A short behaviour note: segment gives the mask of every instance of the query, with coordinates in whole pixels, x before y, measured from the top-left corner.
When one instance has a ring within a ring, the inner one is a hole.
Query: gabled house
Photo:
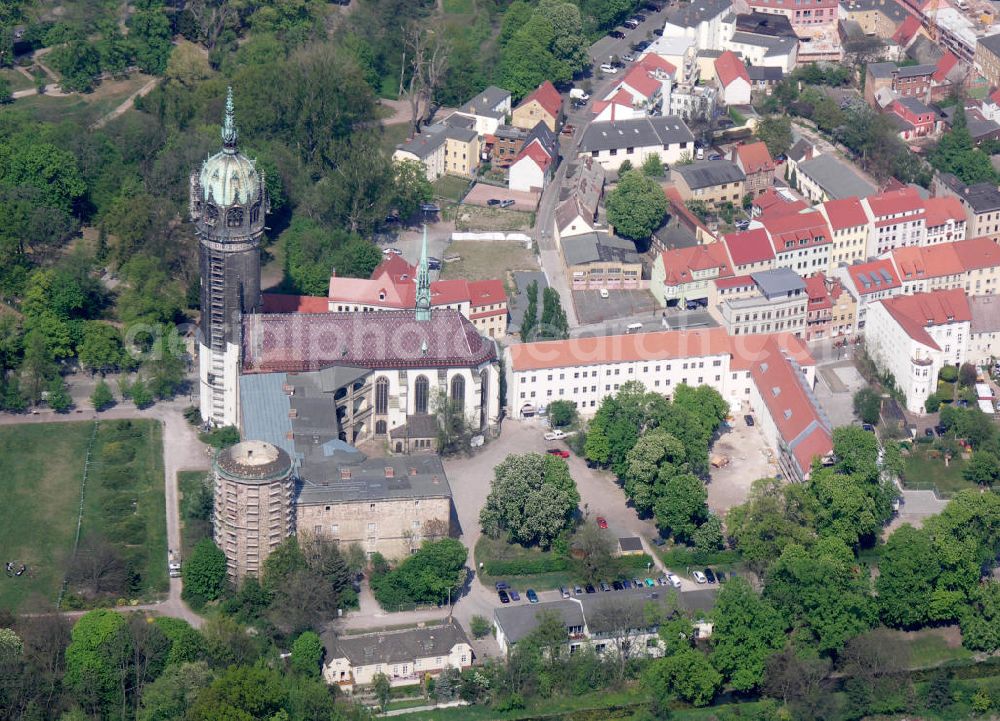
[[[734,52],[726,50],[715,62],[716,80],[721,92],[723,101],[727,105],[748,105],[751,100],[751,87],[749,74],[745,65]]]
[[[428,180],[432,182],[443,175],[448,174],[464,177],[473,177],[479,165],[480,155],[479,135],[475,129],[450,125],[445,123],[438,123],[427,127],[421,134],[403,143],[397,145],[393,156],[394,160],[414,160],[423,164]]]
[[[552,132],[557,132],[562,116],[562,98],[552,83],[546,80],[520,103],[513,109],[511,124],[524,129],[533,129],[539,122],[543,122]]]
[[[671,170],[671,178],[684,201],[692,200],[704,202],[710,211],[729,203],[738,207],[744,194],[745,173],[734,163],[726,160],[717,161],[698,161],[685,165],[674,166]]]
[[[747,68],[748,76],[750,80],[752,93],[760,93],[766,95],[770,95],[775,87],[782,81],[784,76],[783,69],[779,67],[753,65]]]
[[[803,276],[826,270],[829,264],[829,257],[831,242],[831,232],[823,214],[814,209],[800,213],[767,218],[761,221],[771,241],[775,255],[775,267],[791,268],[797,273]]]
[[[450,620],[440,625],[418,628],[337,636],[331,631],[324,632],[321,637],[325,651],[325,659],[322,670],[324,680],[350,695],[358,686],[370,686],[379,674],[387,676],[392,687],[419,685],[429,676],[434,678],[447,668],[462,670],[471,667],[474,655],[470,641],[457,621]]]
[[[600,200],[603,194],[606,178],[605,172],[600,163],[589,157],[585,157],[569,165],[562,188],[561,200],[556,207],[554,222],[554,236],[558,242],[561,238],[589,233],[596,230]]]
[[[610,122],[591,122],[579,141],[578,152],[581,157],[590,155],[608,170],[617,170],[624,160],[629,160],[633,167],[639,166],[651,155],[658,155],[663,164],[673,164],[679,161],[685,152],[690,155],[694,148],[694,137],[687,125],[678,116],[643,117],[630,120]]]
[[[605,101],[615,100],[619,104],[625,101],[626,94],[635,110],[654,115],[663,113],[664,100],[671,83],[677,72],[677,68],[671,63],[657,55],[647,53],[631,66],[622,78],[605,97]]]
[[[897,126],[900,138],[906,140],[932,135],[936,131],[937,123],[937,115],[935,110],[916,98],[910,97],[901,97],[894,100],[888,108]]]
[[[725,244],[717,242],[706,245],[702,245],[665,251],[659,254],[653,262],[650,284],[650,291],[662,307],[679,303],[682,307],[689,303],[698,303],[706,306],[711,295],[712,280],[733,275],[732,267]]]
[[[728,251],[731,260],[734,273],[740,276],[748,276],[752,273],[773,268],[775,264],[775,255],[768,232],[762,227],[725,235],[722,240]]]
[[[508,183],[511,190],[530,192],[542,190],[554,173],[558,156],[558,137],[543,121],[539,121],[526,139],[521,150],[509,168]]]
[[[765,143],[760,141],[738,145],[734,147],[731,159],[746,175],[745,191],[756,196],[771,186],[774,178],[775,163],[772,159]]]
[[[865,328],[868,307],[875,302],[901,294],[903,289],[892,260],[884,259],[838,267],[834,273],[855,300],[856,304],[856,331]]]
[[[495,133],[498,127],[505,122],[507,117],[511,112],[511,92],[495,86],[489,86],[458,109],[455,114],[473,119],[475,129],[478,135],[483,136]]]

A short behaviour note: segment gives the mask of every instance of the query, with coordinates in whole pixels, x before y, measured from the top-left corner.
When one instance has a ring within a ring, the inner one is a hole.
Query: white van
[[[640,332],[642,329],[642,323],[631,323],[626,328],[626,334],[632,334]]]
[[[696,159],[700,161],[700,160],[704,160],[705,153],[704,152],[704,148],[700,147],[696,149]]]

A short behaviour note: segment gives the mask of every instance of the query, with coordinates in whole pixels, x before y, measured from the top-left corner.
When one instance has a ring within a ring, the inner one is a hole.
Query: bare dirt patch
[[[459,256],[461,260],[444,263],[441,272],[441,279],[481,280],[501,278],[512,287],[509,276],[513,271],[524,270],[534,271],[538,269],[538,262],[534,253],[521,242],[505,241],[457,241],[450,244],[445,251],[444,257]]]

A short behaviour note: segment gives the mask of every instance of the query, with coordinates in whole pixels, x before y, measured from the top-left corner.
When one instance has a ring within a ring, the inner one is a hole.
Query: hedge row
[[[512,576],[529,575],[567,571],[571,568],[568,559],[561,557],[538,557],[540,558],[505,560],[490,560],[485,562],[485,571],[488,576]]]
[[[645,570],[652,562],[652,558],[646,554],[642,554],[640,555],[631,555],[621,556],[618,560],[619,567],[623,569],[638,569]]]
[[[660,555],[665,565],[675,571],[681,567],[692,565],[733,564],[740,560],[739,552],[733,550],[713,551],[702,551],[691,548],[676,547],[671,549],[661,551]]]

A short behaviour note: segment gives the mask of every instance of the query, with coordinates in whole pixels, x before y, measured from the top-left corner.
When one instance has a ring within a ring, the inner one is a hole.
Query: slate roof
[[[877,62],[875,63],[869,63],[866,67],[866,72],[870,74],[873,78],[880,79],[886,79],[891,78],[893,74],[897,69],[897,65],[892,62]]]
[[[591,122],[579,143],[579,151],[584,152],[600,151],[627,147],[651,147],[688,142],[693,144],[694,136],[681,118],[677,116],[657,116],[610,122]]]
[[[781,14],[764,13],[751,10],[750,14],[737,14],[735,29],[740,32],[745,32],[763,35],[795,37],[795,33],[788,18]]]
[[[594,231],[561,239],[562,252],[567,266],[586,264],[591,263],[616,261],[637,264],[641,263],[641,257],[637,251],[634,242],[608,233],[604,231]]]
[[[897,75],[898,78],[909,78],[927,75],[933,75],[937,68],[935,64],[917,64],[919,65],[906,66],[899,68]]]
[[[368,458],[356,448],[338,439],[339,426],[334,395],[338,383],[346,381],[356,369],[343,369],[347,374],[336,382],[324,377],[322,372],[253,374],[240,376],[241,411],[243,436],[248,439],[266,441],[284,450],[293,461],[298,479],[297,502],[304,504],[345,503],[410,498],[450,498],[451,492],[440,458],[435,455],[403,456]]]
[[[783,267],[764,271],[755,272],[750,274],[753,280],[768,299],[787,295],[796,291],[805,291],[805,284],[802,278],[792,269]]]
[[[933,109],[915,97],[900,97],[895,101],[908,111],[914,114],[925,114],[929,113],[934,114]]]
[[[733,32],[732,43],[743,44],[766,48],[765,57],[773,57],[787,54],[793,50],[798,44],[798,39],[782,36],[776,37],[743,32]]]
[[[397,144],[396,149],[411,153],[422,160],[428,157],[449,138],[463,142],[469,142],[478,136],[474,129],[455,127],[441,123],[426,127],[423,133],[403,143]]]
[[[744,181],[746,176],[742,170],[733,162],[727,160],[709,161],[705,160],[683,165],[674,166],[672,171],[682,176],[690,189],[696,189],[712,187],[723,184]]]
[[[284,371],[289,372],[315,370],[331,365],[346,365],[374,369],[389,368],[474,367],[496,359],[495,344],[481,336],[473,325],[457,310],[435,309],[429,321],[417,321],[412,310],[313,314],[251,314],[243,316],[243,373]]]
[[[472,646],[463,629],[452,619],[440,625],[422,628],[397,630],[351,635],[336,636],[331,628],[321,634],[327,661],[339,658],[347,658],[353,667],[377,664],[394,664],[414,661],[419,658],[448,656],[454,646],[463,643]]]
[[[799,162],[805,157],[806,152],[812,148],[812,144],[805,138],[801,138],[793,144],[788,153],[788,157],[794,161]]]
[[[501,117],[505,114],[501,111],[494,111],[493,108],[510,99],[512,93],[501,88],[491,85],[460,107],[458,112],[487,117]]]
[[[515,644],[532,633],[538,624],[538,616],[544,613],[549,614],[555,614],[567,628],[578,627],[582,628],[585,624],[582,604],[572,598],[538,604],[501,606],[495,609],[494,618],[502,630],[509,644]]]
[[[746,68],[751,81],[756,82],[764,81],[769,82],[780,82],[783,78],[783,71],[781,67],[759,66],[750,66]]]
[[[849,165],[830,155],[824,154],[809,160],[799,162],[798,167],[799,175],[805,174],[815,181],[826,193],[829,197],[837,199],[853,196],[864,197],[876,192],[876,187],[864,179]]]
[[[1000,210],[1000,192],[995,184],[984,182],[966,186],[955,176],[948,174],[941,174],[941,179],[945,184],[952,188],[964,203],[969,205],[976,214]]]
[[[691,3],[682,3],[672,7],[666,14],[666,23],[684,28],[694,28],[703,21],[713,18],[728,11],[731,6],[730,0],[697,0]]]
[[[978,38],[977,41],[977,45],[981,45],[995,55],[1000,57],[1000,33],[992,35]]]

